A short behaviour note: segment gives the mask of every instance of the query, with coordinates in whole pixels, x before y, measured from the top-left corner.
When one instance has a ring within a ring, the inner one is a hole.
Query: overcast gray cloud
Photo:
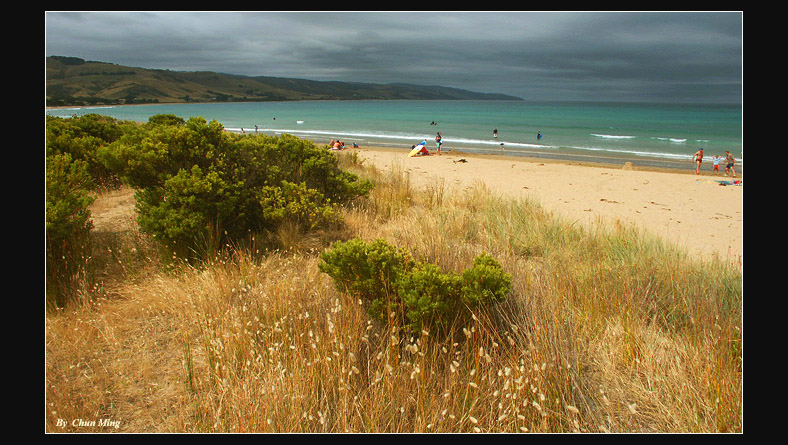
[[[507,93],[529,100],[639,100],[677,102],[740,102],[742,93],[742,13],[573,12],[274,12],[46,12],[46,54],[78,57],[138,67],[191,71],[204,70],[253,76],[262,75],[314,79],[382,83],[399,82],[456,87],[475,91]]]

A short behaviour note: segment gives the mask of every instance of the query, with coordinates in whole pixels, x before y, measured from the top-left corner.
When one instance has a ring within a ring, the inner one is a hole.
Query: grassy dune
[[[98,285],[85,285],[81,302],[46,315],[46,432],[496,432],[740,432],[742,428],[742,275],[739,265],[695,259],[632,227],[618,226],[589,229],[569,224],[544,211],[537,202],[491,196],[482,183],[464,190],[452,190],[441,184],[418,188],[396,167],[386,172],[362,165],[355,156],[342,155],[343,166],[376,181],[371,196],[345,211],[345,227],[305,237],[285,228],[260,243],[270,249],[264,256],[256,248],[234,249],[200,267],[178,262],[168,267],[158,258],[153,243],[136,228],[130,189],[100,195],[93,207],[95,227],[94,255],[90,260]],[[476,314],[472,325],[444,339],[426,331],[408,340],[392,334],[397,328],[369,318],[359,302],[336,291],[330,278],[318,271],[319,253],[330,240],[355,237],[382,238],[448,270],[462,271],[481,250],[491,253],[513,277],[513,293],[505,303]]]

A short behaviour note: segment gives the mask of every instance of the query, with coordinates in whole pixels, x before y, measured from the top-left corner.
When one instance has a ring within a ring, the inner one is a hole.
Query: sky
[[[196,12],[174,11],[85,12],[47,11],[45,15],[45,55],[69,56],[127,66],[178,71],[209,71],[250,76],[275,76],[327,81],[440,85],[480,92],[509,94],[528,100],[694,103],[742,103],[743,86],[743,12],[624,12],[430,11]]]

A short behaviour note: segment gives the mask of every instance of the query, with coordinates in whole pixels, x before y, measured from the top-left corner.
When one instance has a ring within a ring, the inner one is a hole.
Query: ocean
[[[443,152],[454,151],[621,164],[631,161],[635,165],[695,170],[691,157],[700,148],[704,148],[704,170],[711,167],[711,157],[730,151],[737,160],[737,174],[743,170],[742,106],[733,105],[498,101],[392,101],[323,101],[167,104],[47,109],[46,115],[66,117],[94,113],[111,116],[121,120],[145,122],[155,114],[173,114],[187,119],[196,116],[220,122],[228,131],[276,135],[287,132],[322,145],[337,138],[349,145],[402,147],[404,151],[426,139],[429,148],[434,149],[436,132],[442,132]],[[492,134],[497,128],[497,138]]]

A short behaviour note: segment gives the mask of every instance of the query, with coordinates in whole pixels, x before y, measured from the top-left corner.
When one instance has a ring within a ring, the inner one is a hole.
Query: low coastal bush
[[[505,300],[511,289],[511,277],[494,258],[484,252],[474,259],[473,266],[459,274],[442,271],[437,265],[415,261],[406,250],[392,246],[381,238],[369,243],[358,238],[345,242],[337,242],[321,255],[320,270],[333,278],[339,292],[346,292],[368,303],[368,314],[381,320],[393,318],[408,331],[416,333],[424,329],[444,330],[457,322],[461,323],[469,317],[474,309]]]
[[[117,140],[136,124],[124,121],[119,121],[112,117],[95,114],[87,114],[83,116],[64,119],[59,117],[47,116],[46,121],[46,146],[47,156],[53,156],[59,154],[69,154],[73,160],[85,162],[88,172],[92,179],[91,187],[117,188],[120,184],[119,179],[115,173],[106,167],[98,155],[100,148]]]
[[[335,156],[309,142],[287,134],[277,137],[261,135],[245,136],[225,132],[221,124],[198,117],[184,120],[170,116],[154,116],[141,131],[127,133],[117,141],[103,148],[100,155],[106,165],[121,176],[125,182],[138,190],[136,198],[140,227],[153,235],[174,253],[189,258],[203,258],[221,246],[240,243],[262,233],[269,233],[284,224],[294,226],[304,233],[336,223],[340,219],[336,207],[368,193],[372,184],[340,169]]]
[[[63,307],[75,289],[75,284],[86,271],[85,266],[86,258],[90,257],[90,231],[92,227],[88,207],[95,199],[88,191],[93,185],[88,169],[88,163],[81,160],[74,160],[69,153],[49,155],[46,161],[46,290],[48,303],[59,307]]]

